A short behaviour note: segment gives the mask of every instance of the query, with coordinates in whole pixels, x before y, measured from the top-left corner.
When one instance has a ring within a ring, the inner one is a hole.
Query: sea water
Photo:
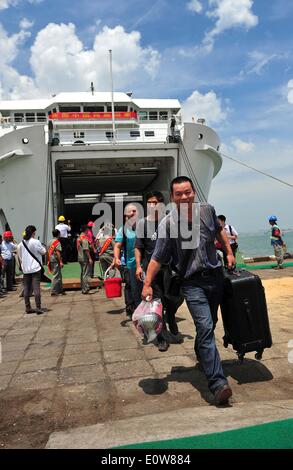
[[[239,233],[238,240],[239,250],[244,257],[248,257],[267,256],[274,255],[274,250],[270,243],[270,235],[271,231],[270,230],[267,232],[259,233],[251,233],[243,234]],[[287,252],[293,253],[293,231],[291,231],[286,233],[282,233],[282,237],[287,246]]]

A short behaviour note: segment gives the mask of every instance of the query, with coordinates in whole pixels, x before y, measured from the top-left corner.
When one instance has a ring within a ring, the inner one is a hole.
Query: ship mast
[[[115,145],[116,141],[116,137],[115,122],[114,101],[113,84],[112,61],[112,50],[109,50],[110,71],[111,89],[111,98],[112,116],[112,122],[113,138],[113,142]]]

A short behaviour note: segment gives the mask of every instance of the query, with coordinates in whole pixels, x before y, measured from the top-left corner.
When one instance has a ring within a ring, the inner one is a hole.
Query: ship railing
[[[116,143],[167,143],[167,130],[159,129],[155,127],[151,129],[140,129],[131,127],[133,128],[116,128],[115,137],[114,140],[113,131],[108,128],[99,129],[97,133],[90,135],[78,136],[74,138],[59,132],[58,138],[53,139],[54,141],[54,145],[68,146],[77,145],[104,145]]]

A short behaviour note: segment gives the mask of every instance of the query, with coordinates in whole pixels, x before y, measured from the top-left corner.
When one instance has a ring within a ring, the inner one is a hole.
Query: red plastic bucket
[[[122,279],[120,278],[108,278],[104,280],[104,284],[106,296],[108,298],[122,297]]]

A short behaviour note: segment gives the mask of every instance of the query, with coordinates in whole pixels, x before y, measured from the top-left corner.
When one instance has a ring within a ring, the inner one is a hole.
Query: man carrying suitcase
[[[215,236],[227,252],[228,267],[232,268],[235,264],[235,259],[233,255],[227,235],[218,222],[214,209],[210,204],[200,203],[200,231],[190,240],[179,225],[187,225],[191,233],[195,225],[194,220],[196,194],[193,182],[185,176],[180,176],[172,180],[170,188],[172,201],[176,204],[176,208],[169,213],[160,224],[158,232],[158,240],[148,268],[142,294],[142,299],[152,298],[152,292],[151,284],[162,265],[171,261],[174,268],[177,272],[182,285],[181,290],[196,327],[195,353],[207,378],[209,389],[213,393],[215,405],[225,405],[233,394],[224,374],[215,341],[214,330],[217,319],[217,312],[223,289],[223,274],[214,243]],[[179,227],[178,235],[174,237],[176,227]],[[185,249],[187,241],[190,249]]]

